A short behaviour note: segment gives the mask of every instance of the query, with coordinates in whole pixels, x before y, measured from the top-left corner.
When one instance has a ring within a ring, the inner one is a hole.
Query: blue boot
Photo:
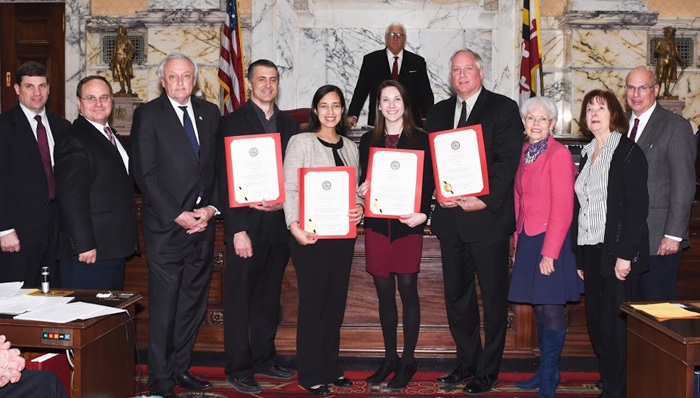
[[[546,329],[542,339],[541,366],[541,378],[537,398],[554,398],[556,389],[560,381],[561,377],[559,371],[559,360],[564,342],[566,333],[566,329],[560,330],[552,330]]]
[[[527,380],[523,381],[516,381],[515,386],[522,389],[534,389],[539,387],[541,379],[542,355],[540,358],[540,367],[533,377]],[[538,340],[541,354],[543,350],[542,345],[542,338],[544,331],[543,325],[537,322]]]

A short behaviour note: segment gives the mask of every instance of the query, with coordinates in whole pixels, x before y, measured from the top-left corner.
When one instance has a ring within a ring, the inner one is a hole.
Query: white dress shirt
[[[483,86],[481,86],[478,91],[468,98],[464,99],[456,95],[456,102],[454,116],[454,122],[453,124],[454,128],[457,128],[461,114],[462,105],[462,101],[466,101],[467,109],[466,120],[468,120],[470,114],[473,109],[476,102],[482,90]]]
[[[400,54],[394,55],[387,47],[386,51],[389,63],[389,69],[390,73],[392,72],[394,60],[394,57],[398,57],[397,61],[398,65],[398,73],[400,74],[402,63],[404,51],[403,49],[398,53]]]
[[[115,143],[116,141],[118,151],[122,159],[126,169],[127,175],[129,172],[129,159],[128,155],[126,151],[122,146],[119,140],[115,138]],[[85,119],[91,124],[111,143],[107,134],[104,130],[105,127],[109,127],[109,125],[102,125],[86,118]],[[110,128],[114,135],[114,130]]]

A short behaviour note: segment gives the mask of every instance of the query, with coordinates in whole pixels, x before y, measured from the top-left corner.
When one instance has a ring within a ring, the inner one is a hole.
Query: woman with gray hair
[[[526,101],[521,107],[520,112],[529,142],[524,147],[515,179],[515,199],[516,231],[514,235],[515,258],[508,299],[512,302],[533,304],[536,313],[538,334],[541,357],[539,371],[529,380],[516,382],[516,386],[527,389],[539,388],[537,397],[544,398],[553,397],[560,378],[558,363],[566,332],[564,306],[567,301],[579,301],[583,286],[577,275],[575,258],[571,248],[569,231],[573,216],[575,167],[572,157],[567,148],[552,137],[552,132],[557,120],[557,110],[553,101],[545,97],[535,97]]]

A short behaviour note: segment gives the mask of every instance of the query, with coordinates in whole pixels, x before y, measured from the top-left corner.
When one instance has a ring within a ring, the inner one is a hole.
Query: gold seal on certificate
[[[279,133],[225,137],[225,142],[227,169],[227,174],[229,189],[229,207],[242,207],[260,203],[264,200],[267,204],[284,202],[285,196],[282,167],[281,143]]]
[[[433,133],[429,135],[432,155],[437,201],[442,202],[449,201],[461,196],[475,196],[489,194],[488,174],[481,125],[475,125],[452,130]]]
[[[349,210],[355,207],[355,194],[356,174],[355,167],[306,168],[299,168],[300,225],[305,231],[317,234],[319,239],[340,238],[354,238],[356,234],[356,224],[350,221]]]
[[[403,215],[419,212],[422,186],[424,155],[423,151],[396,149],[373,148],[370,147],[367,178],[371,182],[366,196],[368,198],[366,210],[366,217],[387,218],[398,218]]]

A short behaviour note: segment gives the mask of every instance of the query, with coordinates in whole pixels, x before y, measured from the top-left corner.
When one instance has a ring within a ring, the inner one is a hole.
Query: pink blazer
[[[523,149],[519,166],[515,178],[515,200],[516,230],[513,244],[517,246],[517,237],[524,229],[528,236],[534,236],[546,231],[544,243],[541,255],[557,259],[572,221],[574,197],[574,185],[576,170],[572,157],[568,149],[550,136],[546,152],[539,156],[535,162],[528,164],[524,164],[524,155],[527,145]]]

